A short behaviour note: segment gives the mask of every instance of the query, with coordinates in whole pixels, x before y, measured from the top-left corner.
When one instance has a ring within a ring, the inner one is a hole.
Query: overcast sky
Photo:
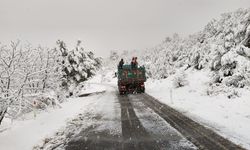
[[[72,46],[76,44],[76,40],[81,39],[86,48],[95,52],[100,56],[102,55],[107,56],[110,50],[125,50],[142,49],[156,45],[162,41],[167,36],[169,36],[176,32],[184,36],[201,30],[207,22],[225,12],[233,11],[239,8],[246,8],[250,7],[250,0],[0,0],[0,41],[3,43],[18,39],[29,42],[35,45],[39,43],[42,45],[53,46],[57,39],[62,39]]]

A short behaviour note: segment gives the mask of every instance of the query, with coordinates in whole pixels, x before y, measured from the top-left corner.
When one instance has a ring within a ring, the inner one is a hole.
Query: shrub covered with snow
[[[182,87],[188,84],[188,82],[186,78],[187,78],[187,76],[184,71],[180,71],[178,72],[174,75],[173,82],[173,87],[177,88]]]
[[[15,118],[22,114],[30,111],[34,109],[45,109],[46,107],[53,106],[62,101],[67,94],[68,91],[89,78],[94,75],[101,65],[101,58],[95,58],[93,53],[85,51],[80,45],[80,41],[72,51],[68,50],[65,43],[61,41],[58,41],[58,47],[53,49],[39,46],[40,47],[33,47],[29,44],[21,44],[19,40],[18,42],[13,42],[9,45],[0,44],[0,124],[4,116]],[[54,92],[53,96],[49,93]]]
[[[58,40],[60,41],[57,41],[58,46],[56,49],[60,51],[61,53],[59,54],[60,58],[58,61],[59,67],[59,71],[63,72],[62,73],[62,80],[61,85],[65,90],[70,92],[72,94],[74,89],[81,83],[85,81],[89,78],[92,77],[101,66],[101,58],[95,58],[93,53],[91,52],[85,51],[83,47],[81,47],[81,41],[78,41],[77,45],[74,49],[70,50],[66,47],[66,44],[62,41]]]

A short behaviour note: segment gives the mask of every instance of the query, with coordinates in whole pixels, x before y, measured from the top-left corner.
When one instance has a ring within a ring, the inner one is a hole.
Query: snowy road
[[[64,131],[57,133],[58,135],[50,139],[39,149],[63,149],[70,150],[89,149],[100,150],[105,149],[112,150],[131,150],[129,149],[146,150],[171,149],[175,150],[204,149],[242,149],[242,148],[223,138],[212,131],[202,126],[166,105],[162,104],[151,96],[147,94],[124,95],[120,96],[114,87],[110,87],[107,91],[96,96],[91,105],[88,105],[88,109],[80,114],[72,121]]]
[[[106,101],[105,106],[99,105],[99,108],[94,108],[97,110],[105,108],[108,108],[110,112],[114,112],[111,114],[105,114],[111,116],[104,116],[103,113],[91,114],[98,117],[95,117],[96,122],[87,128],[82,129],[81,131],[70,139],[66,147],[67,150],[88,149],[139,149],[137,150],[146,149],[150,150],[155,149],[196,149],[195,146],[185,139],[178,131],[171,127],[168,123],[152,110],[148,107],[143,104],[142,99],[138,98],[142,95],[119,96],[116,91],[109,91],[101,96],[101,100]],[[119,124],[120,126],[120,132],[119,129]]]

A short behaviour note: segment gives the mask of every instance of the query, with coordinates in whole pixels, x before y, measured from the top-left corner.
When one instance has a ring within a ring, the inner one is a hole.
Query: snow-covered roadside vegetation
[[[32,112],[24,114],[16,120],[12,121],[11,119],[7,118],[2,122],[1,129],[4,129],[0,133],[0,149],[12,150],[21,149],[28,150],[32,149],[35,145],[40,144],[33,149],[53,149],[54,146],[58,147],[58,149],[63,149],[68,139],[81,131],[80,129],[86,128],[94,124],[103,125],[103,123],[98,120],[95,120],[93,115],[97,113],[103,116],[113,117],[117,113],[113,113],[114,110],[110,109],[114,103],[109,102],[115,98],[111,96],[103,98],[103,95],[94,95],[96,94],[86,97],[72,97],[68,98],[62,103],[60,103],[60,109],[57,107],[47,108],[46,111],[41,111],[33,110]],[[100,92],[110,90],[112,91],[115,85],[114,83],[111,84],[112,86],[105,86],[99,83],[110,84],[110,81],[106,81],[111,78],[105,74],[99,74],[87,80],[83,88],[81,83],[77,88],[78,94],[91,93]],[[121,126],[118,123],[117,128]],[[119,129],[116,130],[119,132]],[[118,105],[117,103],[114,105]]]
[[[118,63],[121,58],[125,59],[126,63],[130,63],[132,57],[137,56],[139,64],[146,67],[148,79],[146,86],[146,92],[157,98],[162,102],[167,104],[175,108],[189,116],[193,119],[213,129],[217,132],[225,137],[250,149],[250,139],[249,135],[250,113],[249,109],[250,103],[249,99],[250,79],[250,61],[249,57],[250,47],[250,9],[239,9],[237,11],[223,14],[219,19],[210,21],[203,30],[184,38],[175,33],[172,37],[167,37],[164,41],[155,47],[142,51],[125,51],[121,53],[112,50],[110,57],[111,65]]]
[[[195,70],[198,72],[205,69],[209,73],[210,81],[206,88],[210,89],[209,94],[211,96],[222,93],[218,91],[236,91],[240,92],[240,88],[246,88],[250,87],[250,19],[250,9],[238,9],[237,11],[223,14],[218,20],[214,19],[207,24],[202,31],[196,33],[184,38],[175,33],[172,37],[167,37],[163,42],[153,48],[140,51],[139,50],[118,52],[112,51],[110,55],[111,64],[115,69],[116,65],[121,58],[124,58],[126,63],[130,63],[132,57],[137,55],[139,63],[140,64],[146,67],[148,79],[149,78],[157,80],[161,79],[165,79],[172,75],[176,76],[175,80],[179,80],[184,77],[177,77],[181,71],[184,76],[186,70],[190,68]],[[233,98],[241,95],[235,92],[234,96],[228,95],[228,98]],[[182,86],[184,85],[174,85],[177,86]],[[185,83],[178,83],[181,84],[187,84]]]
[[[109,59],[118,62],[119,58],[124,58],[126,62],[130,63],[132,56],[137,56],[139,63],[145,66],[147,70],[147,74],[149,78],[158,79],[164,79],[176,73],[181,68],[187,69],[188,68],[195,68],[197,71],[206,69],[213,73],[211,77],[211,84],[222,84],[228,87],[232,86],[233,87],[241,88],[245,86],[249,86],[250,72],[250,62],[249,58],[250,46],[250,9],[240,9],[234,12],[222,14],[220,19],[215,20],[215,19],[209,22],[202,31],[196,33],[184,38],[175,33],[172,37],[166,37],[164,41],[155,47],[142,51],[124,51],[120,53],[112,51]]]
[[[77,98],[70,98],[65,102],[60,105],[61,107],[60,109],[48,108],[47,111],[39,112],[36,117],[32,113],[26,114],[22,117],[25,120],[16,120],[12,123],[8,120],[3,121],[3,126],[7,125],[11,123],[11,125],[5,131],[0,133],[0,150],[15,150],[19,149],[26,150],[31,150],[34,145],[41,143],[43,139],[48,138],[60,129],[65,127],[66,122],[76,117],[79,113],[88,112],[91,107],[99,101],[96,95],[91,97]],[[87,122],[91,121],[91,116],[85,118],[89,120]],[[79,124],[88,123],[78,121]],[[78,127],[82,129],[82,126]],[[76,128],[72,128],[72,130]],[[65,138],[67,137],[62,137]]]
[[[24,114],[32,111],[45,109],[50,106],[54,106],[59,105],[60,102],[64,101],[65,97],[73,94],[77,86],[81,83],[94,75],[101,65],[101,58],[95,58],[92,52],[85,51],[81,44],[78,40],[76,47],[72,49],[69,49],[64,42],[59,40],[55,48],[33,47],[29,44],[24,44],[19,41],[13,42],[9,45],[0,44],[0,125],[4,118],[16,119]]]

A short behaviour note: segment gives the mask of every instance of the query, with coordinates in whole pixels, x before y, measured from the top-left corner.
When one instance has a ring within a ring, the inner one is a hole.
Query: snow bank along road
[[[66,150],[91,149],[112,149],[116,150],[123,149],[127,150],[134,149],[142,150],[175,149],[209,149],[213,150],[220,149],[239,150],[243,148],[225,139],[209,129],[204,127],[190,119],[184,116],[180,113],[166,105],[161,103],[150,95],[146,94],[127,95],[121,96],[116,94],[116,91],[108,91],[99,98],[105,100],[104,106],[99,105],[100,108],[109,106],[105,109],[112,113],[104,113],[92,114],[96,122],[90,126],[82,128],[81,131],[70,138],[66,146]],[[107,103],[114,103],[108,106]],[[119,131],[118,127],[121,127],[121,131]],[[113,95],[113,98],[109,97]],[[99,108],[94,108],[98,110]]]

